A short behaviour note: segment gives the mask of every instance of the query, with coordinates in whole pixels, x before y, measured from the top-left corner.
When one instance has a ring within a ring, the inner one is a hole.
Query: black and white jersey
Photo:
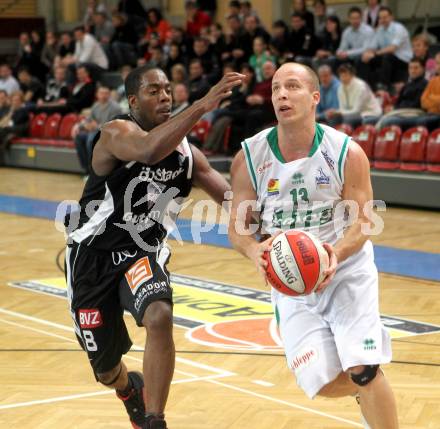
[[[138,243],[146,243],[151,246],[156,246],[164,239],[177,217],[183,199],[189,195],[192,185],[191,181],[193,165],[192,151],[185,137],[180,145],[171,154],[154,165],[147,165],[136,161],[122,162],[107,176],[98,176],[92,171],[86,184],[80,202],[80,214],[72,213],[69,220],[68,234],[70,239],[76,242],[98,250],[115,251],[142,246]],[[128,115],[123,115],[117,119],[134,120]],[[95,145],[99,138],[99,133],[94,139]]]

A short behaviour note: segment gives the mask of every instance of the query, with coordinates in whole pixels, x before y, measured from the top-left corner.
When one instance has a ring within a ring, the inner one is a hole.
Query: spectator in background
[[[364,9],[363,14],[363,22],[368,25],[374,28],[378,27],[379,21],[379,12],[381,5],[381,0],[367,0],[367,7]]]
[[[42,105],[32,110],[36,113],[45,112],[49,114],[56,113],[67,114],[65,113],[75,112],[79,113],[81,110],[91,107],[95,99],[95,90],[96,86],[93,80],[91,79],[90,74],[86,66],[78,66],[76,71],[77,81],[72,90],[72,92],[64,102],[61,98],[58,102]]]
[[[11,94],[10,99],[10,111],[0,120],[0,165],[4,165],[4,154],[12,138],[26,135],[29,123],[29,117],[28,112],[25,108],[23,94],[19,91],[18,91]]]
[[[244,23],[243,43],[244,57],[247,61],[253,52],[253,42],[256,37],[261,37],[266,45],[270,40],[270,36],[258,22],[257,17],[250,15],[245,18]]]
[[[173,94],[172,98],[173,102],[172,108],[172,112],[171,116],[174,116],[180,113],[188,107],[189,107],[189,92],[187,87],[184,83],[180,83],[173,86],[172,92]]]
[[[174,85],[179,83],[183,83],[186,84],[187,80],[187,74],[185,66],[182,64],[175,64],[171,69],[171,83]]]
[[[7,93],[9,95],[20,90],[20,87],[18,82],[13,75],[11,67],[9,64],[4,63],[0,65],[0,90],[5,90]]]
[[[430,80],[422,95],[421,102],[422,107],[428,114],[425,118],[421,118],[418,125],[423,125],[427,126],[431,130],[440,127],[440,52],[435,56],[436,66],[436,75],[430,79]]]
[[[33,30],[30,34],[31,44],[34,53],[35,53],[36,57],[41,58],[41,54],[43,49],[44,43],[41,36],[40,32]]]
[[[4,90],[2,90],[4,89],[0,90],[0,122],[5,115],[7,115],[10,110],[10,106],[8,93]]]
[[[223,58],[228,56],[226,40],[223,31],[222,25],[218,23],[210,25],[208,38],[209,42],[209,50],[215,55],[217,63],[220,66],[223,62]]]
[[[333,75],[332,68],[328,65],[321,65],[318,69],[318,74],[320,82],[320,101],[317,107],[316,114],[316,120],[319,122],[327,122],[327,117],[326,115],[328,111],[339,111],[339,106],[338,91],[340,84],[339,79]]]
[[[306,22],[303,15],[297,12],[294,12],[291,17],[291,23],[292,29],[289,38],[289,47],[292,54],[295,61],[311,66],[312,59],[315,55],[318,47],[318,42],[314,35],[306,25]]]
[[[286,53],[288,53],[289,49],[289,30],[287,24],[282,20],[278,20],[273,23],[272,28],[271,38],[270,42],[271,50],[281,63],[284,62]]]
[[[348,20],[350,25],[343,31],[340,45],[336,53],[338,59],[344,62],[348,60],[352,61],[356,64],[359,62],[363,54],[369,47],[369,45],[375,34],[373,28],[367,24],[363,23],[362,20],[361,10],[357,7],[351,7],[348,13]]]
[[[372,87],[376,88],[380,85],[384,86],[384,89],[390,89],[391,84],[398,82],[406,81],[407,77],[408,62],[413,56],[408,30],[401,23],[395,22],[390,8],[382,6],[379,11],[379,27],[378,27],[370,48],[362,54],[362,62],[359,63],[359,75],[369,82]]]
[[[107,12],[96,12],[92,15],[93,27],[93,34],[96,40],[103,45],[104,48],[107,54],[108,51],[108,46],[114,34],[115,29],[112,23],[108,18]]]
[[[314,17],[314,21],[315,35],[319,38],[325,30],[327,17],[332,16],[336,16],[336,12],[334,8],[328,7],[325,0],[315,0],[313,4],[314,12],[313,11]]]
[[[339,19],[337,16],[330,16],[326,18],[326,22],[325,29],[321,36],[319,40],[319,44],[320,48],[317,50],[316,55],[314,59],[314,63],[315,69],[319,67],[319,65],[324,63],[329,64],[334,68],[336,64],[336,53],[341,41],[341,27]]]
[[[341,123],[349,124],[354,128],[362,124],[372,124],[376,123],[382,113],[382,108],[370,88],[366,82],[356,77],[354,69],[352,65],[347,63],[339,66],[338,73],[341,84],[338,89],[339,110],[328,110],[326,116],[330,125],[334,126]]]
[[[150,60],[146,63],[150,66],[153,67],[157,67],[163,70],[165,70],[166,66],[166,60],[161,47],[160,46],[157,46],[149,48],[150,58]]]
[[[124,83],[126,78],[132,69],[133,68],[129,65],[125,65],[120,70],[122,82],[117,89],[112,92],[113,99],[118,103],[123,113],[128,113],[129,111],[129,107],[127,98],[125,94],[125,85]]]
[[[54,67],[54,76],[47,81],[46,86],[45,95],[37,101],[37,105],[43,105],[46,103],[59,103],[64,104],[68,97],[70,93],[67,85],[66,78],[66,69],[60,66]]]
[[[416,124],[417,124],[418,118],[414,116],[414,112],[407,110],[410,109],[421,109],[421,97],[428,83],[425,77],[425,70],[423,62],[420,59],[414,58],[410,61],[408,68],[409,80],[402,88],[393,110],[388,113],[385,117],[381,119],[380,124],[376,124],[381,128],[391,125],[398,125],[404,130]]]
[[[191,0],[187,0],[185,4],[186,18],[186,32],[189,37],[196,37],[200,35],[201,28],[205,27],[209,27],[211,24],[211,19],[209,15],[202,11],[198,9],[195,1]]]
[[[227,17],[228,29],[226,33],[226,50],[222,57],[223,63],[226,62],[233,61],[236,66],[242,63],[245,59],[245,54],[244,31],[240,19],[238,15],[231,15]]]
[[[18,79],[20,83],[20,89],[23,94],[23,98],[25,103],[30,103],[35,104],[38,100],[44,96],[44,87],[40,81],[35,77],[30,74],[29,70],[25,68],[21,68],[18,72]]]
[[[45,81],[47,70],[46,66],[41,62],[41,51],[42,47],[31,39],[28,33],[22,32],[19,37],[18,59],[16,66],[17,69],[23,68],[27,68],[28,70],[32,70],[33,75],[39,78],[40,81]]]
[[[254,69],[257,83],[264,81],[263,72],[263,64],[269,61],[275,64],[276,60],[267,50],[267,46],[262,36],[258,36],[254,39],[253,46],[253,55],[250,57],[249,62],[250,66]]]
[[[263,66],[263,75],[264,79],[261,83],[256,83],[254,88],[252,94],[247,96],[246,102],[249,108],[244,119],[244,136],[246,138],[254,134],[276,119],[272,103],[272,79],[277,67],[272,62],[268,61]]]
[[[90,172],[90,164],[93,148],[93,140],[100,126],[116,117],[118,115],[122,114],[122,110],[117,102],[111,99],[111,92],[109,88],[101,85],[96,92],[96,101],[91,108],[91,112],[89,117],[76,124],[72,130],[72,136],[74,140],[81,166],[88,175]]]
[[[413,57],[420,59],[423,63],[425,68],[425,76],[427,80],[434,76],[436,72],[436,64],[435,59],[429,56],[429,48],[430,44],[428,36],[426,33],[422,33],[413,37],[412,42]]]
[[[183,63],[183,57],[181,54],[179,45],[176,43],[171,43],[169,46],[169,50],[165,65],[165,70],[168,77],[172,76],[171,75],[171,70],[174,65]]]
[[[244,63],[240,69],[240,73],[246,76],[242,82],[241,86],[233,88],[231,96],[227,99],[223,100],[218,109],[214,112],[214,116],[211,129],[207,137],[206,141],[202,150],[207,156],[219,153],[223,150],[225,133],[228,126],[232,126],[230,138],[241,141],[242,137],[239,130],[242,130],[243,120],[249,110],[249,106],[246,101],[247,97],[252,94],[255,84],[255,74],[253,68],[248,64]],[[230,141],[231,145],[234,146],[234,142]]]
[[[247,16],[253,16],[256,18],[257,22],[261,24],[261,20],[259,16],[257,11],[252,7],[252,3],[249,1],[242,1],[240,4],[240,16],[242,17],[243,21],[245,20]]]
[[[191,59],[198,59],[202,62],[203,69],[206,74],[209,81],[215,81],[221,76],[218,76],[218,67],[217,60],[213,54],[209,49],[209,41],[205,39],[200,37],[195,37],[193,44],[193,53]]]
[[[68,74],[67,79],[70,84],[74,79],[74,74],[75,68],[79,65],[86,65],[94,77],[97,81],[100,75],[101,75],[102,71],[108,69],[109,61],[103,49],[97,40],[90,34],[86,33],[84,27],[80,26],[74,29],[74,35],[76,40],[74,56],[65,57],[62,64],[68,67]]]
[[[194,59],[190,61],[189,72],[189,85],[188,83],[189,91],[189,100],[190,104],[207,94],[211,86],[207,80],[204,76],[204,71],[202,63],[200,59]]]
[[[241,10],[241,6],[240,1],[236,0],[231,0],[228,5],[228,12],[227,16],[236,15],[242,22]]]
[[[55,61],[58,51],[58,41],[56,36],[53,31],[47,31],[45,38],[45,43],[42,50],[41,57],[42,62],[45,66],[47,70],[51,70]]]
[[[186,35],[183,29],[180,27],[173,26],[171,29],[170,39],[168,43],[175,43],[179,45],[180,51],[182,55],[183,56],[190,55],[189,54],[191,50],[191,40]]]
[[[86,11],[83,20],[83,24],[85,28],[86,28],[88,32],[92,32],[92,30],[95,24],[93,17],[96,14],[101,13],[105,14],[105,19],[108,20],[109,18],[108,12],[105,5],[102,3],[98,3],[97,0],[87,0],[87,6]]]
[[[314,19],[314,14],[307,10],[307,9],[305,0],[292,0],[293,12],[302,16],[305,22],[305,26],[307,29],[311,34],[315,34]]]
[[[144,39],[147,43],[149,42],[153,33],[157,35],[159,39],[161,45],[164,45],[170,34],[171,30],[171,26],[168,21],[164,19],[159,9],[155,8],[150,8],[147,12],[147,24]]]
[[[112,66],[117,69],[127,64],[134,66],[136,65],[137,57],[135,49],[138,42],[138,36],[132,25],[130,25],[126,17],[120,13],[112,13],[112,22],[114,29],[114,33],[110,42]]]
[[[55,59],[55,65],[67,64],[70,63],[70,59],[73,55],[75,51],[75,42],[72,37],[71,33],[67,32],[63,32],[60,37],[60,43],[58,47],[57,56]]]
[[[200,9],[207,13],[211,18],[214,18],[216,14],[217,8],[217,0],[198,0],[197,3]]]
[[[134,17],[139,18],[140,21],[144,22],[147,18],[147,13],[141,1],[139,0],[119,0],[117,8],[118,12],[126,15],[130,18]]]

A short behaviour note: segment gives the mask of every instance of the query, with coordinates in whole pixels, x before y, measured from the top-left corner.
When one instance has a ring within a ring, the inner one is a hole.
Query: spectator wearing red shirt
[[[201,28],[208,27],[211,25],[211,19],[209,15],[202,11],[197,8],[196,2],[192,0],[188,0],[185,5],[186,12],[187,16],[186,27],[186,32],[189,37],[196,37],[200,35]]]
[[[164,19],[159,9],[155,8],[150,8],[147,12],[147,20],[146,33],[144,38],[148,43],[150,40],[152,35],[155,33],[158,37],[161,45],[165,44],[170,35],[171,31],[171,26],[168,21]]]

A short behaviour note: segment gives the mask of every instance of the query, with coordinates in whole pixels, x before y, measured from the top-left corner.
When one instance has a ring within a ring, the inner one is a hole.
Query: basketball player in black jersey
[[[66,277],[71,311],[78,340],[87,353],[97,381],[116,390],[117,395],[124,403],[133,427],[137,429],[166,429],[164,411],[174,370],[175,351],[172,333],[172,292],[166,266],[170,252],[164,241],[167,234],[165,218],[176,218],[180,201],[189,194],[193,183],[201,187],[220,205],[230,185],[219,173],[211,168],[205,157],[197,148],[189,146],[185,137],[203,114],[217,107],[222,100],[230,95],[233,87],[241,84],[243,76],[237,73],[228,73],[205,96],[183,112],[170,119],[171,99],[171,86],[166,76],[160,69],[143,67],[133,70],[126,79],[125,87],[131,113],[104,124],[95,139],[91,164],[91,172],[80,201],[80,212],[71,214],[67,224],[69,240],[66,255]],[[123,318],[124,309],[130,310],[139,326],[145,326],[147,333],[142,374],[128,371],[121,358],[132,346]],[[169,208],[175,211],[168,215]]]

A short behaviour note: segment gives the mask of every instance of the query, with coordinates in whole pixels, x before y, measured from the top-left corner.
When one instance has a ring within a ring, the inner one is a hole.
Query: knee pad
[[[368,384],[376,377],[378,369],[379,369],[379,365],[366,365],[365,364],[364,369],[361,373],[358,374],[350,373],[351,378],[354,383],[360,386],[364,386]]]

